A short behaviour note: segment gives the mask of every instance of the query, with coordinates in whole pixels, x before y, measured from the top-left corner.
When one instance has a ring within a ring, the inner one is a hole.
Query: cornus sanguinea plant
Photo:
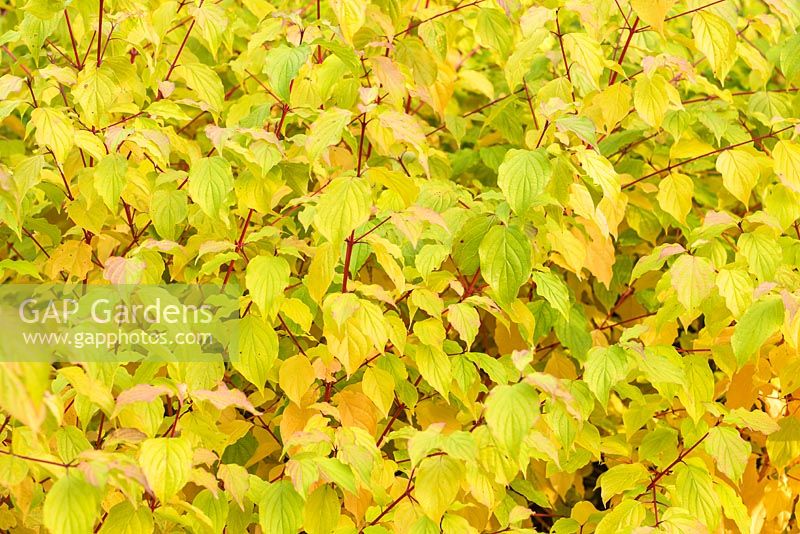
[[[4,361],[0,370],[0,531],[77,534],[96,532],[431,533],[520,532],[595,533],[796,532],[800,481],[800,228],[800,35],[800,5],[794,0],[316,0],[140,0],[6,0],[0,7],[0,276],[5,283],[196,284],[223,286],[241,295],[238,356],[206,362],[55,363]]]

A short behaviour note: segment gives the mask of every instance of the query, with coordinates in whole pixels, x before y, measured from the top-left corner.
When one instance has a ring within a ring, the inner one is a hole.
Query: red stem
[[[249,211],[240,234],[239,238],[236,243],[236,248],[235,248],[237,252],[241,251],[244,241],[254,210],[252,207]],[[230,260],[226,274],[223,281],[222,287],[226,286],[234,269],[234,260]]]
[[[681,452],[677,458],[663,470],[656,474],[646,489],[646,491],[651,491],[663,477],[669,474],[671,470],[687,456],[708,437],[708,433],[706,433],[696,442],[690,447]]]
[[[178,60],[183,51],[186,44],[194,26],[195,26],[196,20],[193,19],[176,54],[164,79],[164,81],[168,81],[170,77],[176,66]],[[204,0],[201,0],[198,5],[198,9],[202,7]]]
[[[348,281],[353,248],[355,243],[354,234],[352,231],[350,235],[345,241],[347,246],[346,251],[343,274],[342,287],[342,293],[347,293],[348,291],[347,287]]]
[[[624,59],[637,27],[639,22],[638,16],[634,21],[633,25],[628,30],[628,35],[619,58],[617,62],[621,69]],[[612,86],[616,82],[618,73],[617,71],[613,71],[609,79],[609,86]]]
[[[357,172],[357,176],[361,176],[362,169],[363,147],[365,134],[366,122],[366,116],[362,114],[361,123],[361,128],[359,142],[358,151]]]
[[[279,313],[277,316],[283,328],[289,335],[293,343],[299,351],[299,352],[305,356],[308,356],[304,350],[297,339],[291,331],[285,321]]]
[[[555,20],[557,28],[557,36],[559,43],[562,58],[566,71],[566,76],[571,85],[572,83],[570,71],[570,65],[566,57],[565,50],[563,42],[563,35],[560,28],[559,14],[559,10],[556,10]],[[574,93],[573,95],[573,102],[574,100]]]
[[[102,31],[104,8],[104,0],[99,0],[99,12],[98,31],[97,54],[96,65],[98,68],[101,66],[102,58]]]
[[[70,37],[72,47],[75,58],[75,63],[78,69],[81,70],[83,66],[81,62],[77,48],[77,45],[70,19],[67,9],[64,9],[64,14],[68,30]]]
[[[477,5],[483,2],[483,0],[476,0],[467,4],[459,5],[446,11],[436,14],[429,18],[419,22],[415,24],[409,24],[406,29],[395,35],[394,39],[408,33],[414,29],[425,23],[458,11],[469,7]]]
[[[795,128],[794,124],[781,129],[761,136],[737,143],[726,146],[698,156],[693,157],[678,163],[672,164],[664,168],[652,172],[644,176],[630,182],[626,184],[622,185],[622,189],[626,189],[644,180],[682,166],[691,162],[748,144],[760,141],[764,139],[773,137],[787,130]]]

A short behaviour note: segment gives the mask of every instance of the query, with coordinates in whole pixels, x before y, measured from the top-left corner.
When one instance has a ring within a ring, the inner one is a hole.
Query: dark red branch
[[[467,4],[459,5],[446,11],[439,13],[419,22],[413,24],[409,24],[406,29],[395,35],[394,39],[410,32],[421,25],[441,17],[461,10],[470,7],[477,5],[483,2],[485,0],[476,0]]]
[[[642,181],[652,177],[672,170],[692,162],[736,148],[745,145],[773,137],[782,132],[795,128],[795,125],[790,125],[779,130],[744,141],[726,146],[709,152],[668,166],[650,173],[626,184],[622,185],[622,189],[626,189]]]
[[[628,29],[628,35],[619,58],[617,62],[620,68],[622,68],[623,61],[630,45],[633,36],[639,23],[639,18],[637,17],[634,21],[633,25]],[[611,86],[616,82],[618,73],[617,71],[613,71],[610,76],[608,85]]]
[[[81,62],[77,48],[77,44],[72,27],[69,15],[67,9],[64,9],[64,14],[67,27],[70,38],[73,51],[75,58],[75,64],[79,71],[83,66]]]
[[[354,237],[354,233],[352,231],[350,235],[345,241],[346,243],[346,249],[342,285],[342,293],[347,293],[348,289],[347,288],[351,261],[353,248],[355,243]]]
[[[101,66],[102,58],[102,30],[104,10],[104,0],[99,0],[99,17],[97,35],[98,35],[97,50],[97,54],[96,65],[98,68]]]

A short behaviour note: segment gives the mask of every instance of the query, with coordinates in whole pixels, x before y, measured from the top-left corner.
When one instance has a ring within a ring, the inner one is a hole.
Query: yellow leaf
[[[299,354],[288,359],[282,363],[279,372],[279,385],[289,399],[296,404],[301,405],[301,400],[315,380],[314,370],[307,356]]]
[[[563,36],[564,47],[570,58],[575,64],[588,75],[593,87],[599,88],[599,81],[604,69],[604,56],[600,44],[586,33],[570,33]]]
[[[675,3],[676,0],[631,0],[631,5],[639,18],[647,24],[654,28],[658,32],[663,34],[664,19],[669,11]]]
[[[83,121],[89,126],[99,126],[116,96],[118,89],[114,81],[108,74],[106,68],[96,68],[91,62],[78,75],[77,83],[74,87],[73,94],[79,106]]]
[[[782,140],[775,145],[773,152],[775,172],[780,178],[782,183],[795,192],[800,193],[800,145],[792,141]]]
[[[52,253],[45,266],[45,273],[52,279],[56,279],[61,272],[65,272],[71,277],[81,280],[85,278],[87,274],[92,268],[91,256],[92,252],[91,247],[82,241],[71,240],[62,244]]]
[[[366,2],[359,0],[334,0],[332,3],[334,12],[338,21],[343,34],[347,42],[352,43],[354,34],[363,26],[366,20]]]
[[[685,223],[685,219],[692,207],[692,200],[694,189],[693,183],[691,179],[683,174],[674,173],[661,180],[658,190],[657,199],[662,209],[671,215],[681,223]]]
[[[733,29],[723,18],[704,10],[695,14],[692,20],[692,30],[696,46],[707,58],[717,78],[723,82],[735,60],[736,42],[737,38]]]
[[[750,195],[759,178],[759,167],[756,158],[748,151],[744,149],[734,149],[720,153],[716,162],[716,169],[722,175],[724,187],[747,207]]]
[[[56,158],[60,162],[64,162],[68,153],[74,142],[74,128],[71,122],[67,117],[65,113],[57,111],[52,108],[44,108],[40,107],[33,110],[31,117],[31,124],[36,128],[35,138],[36,142],[39,146],[46,147],[52,150]]]
[[[638,79],[634,88],[634,105],[636,110],[642,119],[649,125],[657,128],[660,127],[667,109],[669,102],[669,98],[666,87],[667,82],[660,74],[656,74],[651,77],[643,76]]]
[[[708,259],[684,254],[677,259],[670,269],[672,286],[676,291],[679,301],[688,311],[696,308],[709,296],[715,285],[715,273],[714,266]]]
[[[604,197],[612,199],[619,197],[621,186],[620,177],[609,160],[600,154],[592,150],[582,150],[577,153],[578,160],[583,168],[595,184],[599,186],[603,191]]]
[[[451,506],[458,492],[464,473],[464,467],[460,462],[448,456],[443,455],[424,459],[420,464],[418,471],[414,495],[427,516],[438,522],[446,510]]]
[[[325,242],[318,246],[309,266],[308,276],[304,277],[303,282],[308,288],[309,294],[314,301],[319,303],[327,292],[333,280],[335,273],[334,269],[338,263],[340,255],[340,247],[329,242]]]
[[[183,78],[188,86],[195,92],[201,101],[208,106],[209,111],[216,113],[220,112],[223,104],[224,90],[222,82],[216,72],[206,65],[199,63],[184,63],[175,69],[177,75]]]
[[[381,412],[384,417],[388,414],[393,402],[395,393],[395,384],[394,379],[390,373],[382,369],[374,367],[369,367],[364,373],[361,386],[363,391]]]
[[[593,104],[599,108],[603,122],[602,126],[608,133],[630,112],[632,92],[628,84],[618,83],[607,88],[593,98]]]

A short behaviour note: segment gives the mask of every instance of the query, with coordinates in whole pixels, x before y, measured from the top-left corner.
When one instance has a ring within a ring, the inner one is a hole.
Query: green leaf
[[[724,422],[740,427],[747,428],[768,435],[777,431],[781,428],[776,421],[768,414],[762,411],[749,411],[743,408],[735,408],[728,413],[724,418]]]
[[[347,110],[336,108],[324,110],[317,119],[311,126],[309,135],[306,139],[305,146],[310,162],[315,162],[327,147],[337,144],[341,140],[342,132],[350,121],[352,116],[351,112]]]
[[[448,321],[466,344],[468,350],[473,343],[477,335],[481,323],[479,315],[476,309],[467,303],[457,303],[448,307],[447,321]]]
[[[483,277],[494,291],[500,303],[509,303],[516,298],[519,289],[529,278],[532,266],[531,261],[531,248],[528,240],[522,232],[514,227],[500,226],[494,226],[486,233],[479,246],[479,253],[481,272]]]
[[[177,237],[177,226],[185,220],[188,214],[188,195],[185,191],[179,190],[158,190],[153,193],[151,200],[150,211],[152,216],[153,224],[156,230],[161,237],[168,240],[175,240]]]
[[[199,63],[183,63],[175,69],[175,73],[184,80],[189,87],[194,91],[202,102],[207,105],[209,110],[217,114],[222,111],[224,96],[224,88],[222,82],[216,72],[206,65]]]
[[[542,297],[556,310],[566,319],[569,315],[570,306],[569,295],[569,291],[563,280],[551,272],[547,272],[535,271],[532,275],[532,279],[536,287],[536,293]]]
[[[239,346],[238,357],[231,358],[231,365],[238,371],[252,384],[262,391],[267,383],[267,377],[272,366],[278,358],[278,337],[274,330],[262,319],[249,313],[239,321]]]
[[[464,473],[464,468],[462,463],[447,456],[443,455],[422,460],[418,468],[417,479],[413,494],[427,516],[438,523],[444,514],[452,505],[458,493]]]
[[[306,63],[311,53],[311,48],[305,45],[296,47],[282,45],[270,48],[264,60],[264,68],[263,72],[267,74],[268,79],[275,92],[284,102],[288,102],[289,98],[289,88],[291,83],[298,74],[302,65]]]
[[[604,502],[608,502],[610,498],[614,496],[636,487],[644,482],[649,481],[650,476],[645,466],[640,463],[634,463],[632,464],[622,464],[611,467],[598,478],[598,484],[601,488],[601,496]]]
[[[677,475],[675,484],[677,501],[711,530],[716,530],[721,518],[721,509],[718,497],[714,491],[711,476],[704,464],[700,465],[696,464],[694,459],[690,459],[686,464],[680,465],[677,469]]]
[[[540,149],[535,151],[517,150],[508,151],[498,171],[498,185],[512,209],[515,213],[524,214],[526,210],[540,201],[551,176],[551,169],[549,161],[544,150]]]
[[[611,388],[626,377],[629,369],[629,360],[625,350],[615,345],[610,347],[596,347],[590,350],[585,365],[584,378],[589,388],[595,395],[603,406],[607,406]]]
[[[711,293],[715,286],[715,270],[713,264],[705,258],[684,254],[679,257],[670,268],[671,283],[677,294],[678,300],[689,312],[698,308]]]
[[[724,512],[726,516],[734,521],[740,532],[747,532],[750,528],[751,522],[747,507],[743,504],[741,493],[727,485],[728,484],[715,484],[715,488]]]
[[[503,57],[507,57],[511,50],[513,42],[513,31],[508,18],[504,12],[498,9],[487,7],[479,8],[475,30],[475,35],[480,43],[484,46],[494,49]]]
[[[189,480],[192,466],[192,457],[193,453],[190,441],[185,436],[176,438],[151,438],[142,442],[139,453],[139,464],[151,489],[157,498],[163,503],[167,503],[173,499]]]
[[[358,0],[333,0],[332,5],[333,9],[340,27],[345,38],[348,43],[352,43],[354,34],[364,25],[366,18],[366,4]]]
[[[800,421],[795,417],[785,417],[778,421],[780,429],[767,437],[766,444],[766,448],[771,462],[777,469],[782,470],[797,459],[800,455]]]
[[[726,268],[720,270],[717,275],[716,284],[718,290],[721,296],[725,298],[726,305],[735,318],[739,319],[746,310],[752,301],[752,297],[754,290],[754,285],[749,274],[743,268]]]
[[[750,306],[738,322],[731,340],[733,351],[740,366],[745,364],[758,350],[778,329],[783,324],[784,316],[784,304],[780,297],[774,296],[762,299]]]
[[[117,86],[106,68],[98,68],[90,62],[79,74],[73,94],[81,112],[82,119],[87,125],[100,127],[102,121],[107,114],[109,108],[115,101]]]
[[[97,488],[85,481],[81,475],[73,472],[67,474],[55,482],[45,496],[43,514],[43,524],[51,532],[62,534],[90,534],[99,515],[100,494]]]
[[[451,370],[451,361],[440,347],[421,344],[415,347],[414,354],[414,359],[417,365],[419,371],[423,378],[441,394],[444,399],[448,399],[452,379]]]
[[[648,124],[656,128],[660,127],[664,119],[669,102],[669,96],[667,88],[667,82],[664,77],[659,74],[654,74],[650,76],[639,76],[634,87],[634,107],[641,118]]]
[[[480,266],[479,253],[478,254],[479,247],[483,239],[494,224],[492,218],[484,216],[478,216],[468,220],[457,233],[454,239],[452,250],[452,256],[454,261],[464,276],[473,276]]]
[[[785,41],[781,50],[780,59],[781,69],[788,82],[797,82],[800,77],[800,34],[795,34],[794,36]]]
[[[533,387],[525,383],[518,383],[513,385],[499,385],[494,387],[487,398],[485,406],[485,418],[490,431],[495,439],[511,457],[516,457],[519,453],[523,441],[535,422],[539,413],[538,396]]]
[[[752,232],[742,233],[737,242],[739,252],[747,261],[749,269],[760,281],[773,281],[782,255],[782,250],[773,232],[765,227],[761,227]]]
[[[604,70],[604,60],[602,48],[599,43],[587,33],[568,33],[563,36],[563,45],[570,60],[575,63],[578,71],[585,72],[593,88],[599,88],[599,80]]]
[[[364,178],[350,177],[340,177],[334,179],[323,192],[314,214],[314,225],[325,238],[332,243],[341,243],[354,230],[366,222],[370,215],[371,193],[368,182]]]
[[[736,59],[736,35],[733,29],[727,21],[708,10],[701,10],[692,16],[692,30],[696,47],[706,56],[717,78],[722,82]]]
[[[264,534],[295,534],[299,531],[302,524],[304,503],[302,498],[295,490],[291,483],[287,479],[270,484],[259,501],[259,524]]]
[[[122,501],[111,508],[98,534],[152,534],[154,531],[154,525],[153,514],[147,506],[140,506],[134,509],[131,503],[127,501]]]
[[[309,496],[304,506],[303,523],[304,530],[309,534],[328,534],[334,531],[339,519],[341,506],[336,491],[328,485],[322,485],[312,492]]]
[[[247,266],[246,279],[246,287],[250,292],[251,298],[266,319],[274,319],[277,314],[284,299],[284,292],[289,283],[291,269],[286,260],[278,256],[259,256],[252,259]]]
[[[598,524],[595,530],[595,534],[617,534],[621,532],[632,532],[643,523],[647,516],[647,512],[643,504],[632,499],[622,501],[605,514]]]
[[[122,192],[127,182],[126,176],[128,168],[128,162],[124,157],[118,154],[110,154],[101,159],[94,170],[94,184],[95,188],[105,204],[110,210],[114,211],[117,207]]]
[[[192,164],[188,178],[188,192],[192,199],[201,209],[204,213],[213,219],[219,219],[224,212],[223,208],[227,209],[226,198],[233,189],[233,176],[230,164],[223,158],[218,156],[202,158]]]
[[[800,192],[800,144],[787,140],[781,140],[775,144],[773,151],[775,173],[780,177],[782,182],[794,192]]]
[[[740,482],[746,466],[751,450],[750,445],[742,439],[737,431],[730,427],[717,427],[710,429],[704,444],[706,451],[715,459],[718,469],[735,482]]]
[[[698,422],[707,412],[706,404],[714,401],[714,378],[706,358],[697,354],[688,354],[683,359],[685,374],[685,387],[678,392],[678,397],[684,405],[688,414],[694,422]]]

